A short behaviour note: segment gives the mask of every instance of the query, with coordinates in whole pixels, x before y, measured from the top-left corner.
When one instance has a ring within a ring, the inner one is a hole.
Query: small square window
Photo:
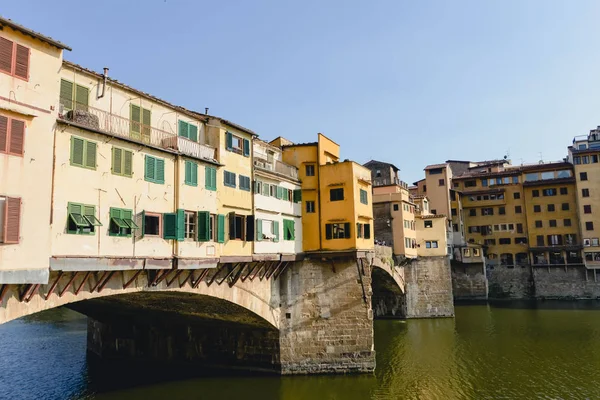
[[[144,220],[143,231],[144,235],[153,236],[161,236],[161,220],[162,214],[146,213],[144,215]]]
[[[586,214],[590,214],[592,213],[591,209],[591,205],[584,205],[584,213]]]
[[[477,209],[469,209],[469,215],[471,216],[475,216],[477,215],[476,210]]]
[[[589,197],[590,195],[589,189],[585,188],[583,189],[582,190],[582,197]]]
[[[532,197],[539,197],[539,190],[532,190]]]
[[[563,195],[567,195],[568,193],[568,188],[566,187],[561,187],[560,190],[560,194]]]
[[[309,213],[315,213],[315,201],[306,201],[306,212]]]
[[[543,226],[543,224],[541,220],[536,220],[535,223],[535,227],[538,228],[542,228]]]
[[[432,228],[433,226],[433,221],[431,220],[425,220],[424,223],[424,227],[427,228]]]
[[[580,172],[580,180],[582,181],[586,181],[588,180],[587,173],[588,172]]]
[[[504,215],[506,214],[505,207],[499,207],[499,215]]]
[[[443,179],[439,179],[438,184],[439,182],[439,186],[445,186],[445,180]]]
[[[539,205],[534,205],[533,210],[535,210],[533,211],[537,213],[541,212],[541,206]]]
[[[339,201],[344,200],[344,189],[342,188],[337,188],[335,189],[330,189],[330,201]]]
[[[309,164],[305,166],[306,176],[315,176],[315,165]]]
[[[586,230],[591,231],[589,230],[594,230],[593,222],[585,222]]]
[[[520,199],[520,192],[514,192],[513,194],[513,198],[516,199]]]
[[[394,204],[393,206],[393,210],[396,211],[400,210],[399,209],[399,205],[398,204]]]
[[[515,206],[515,213],[520,213],[518,214],[522,213],[522,206]]]
[[[555,205],[553,204],[548,204],[547,207],[547,211],[550,212],[554,212],[555,210]]]
[[[565,227],[567,227],[571,226],[571,220],[569,219],[564,219],[563,223]]]
[[[549,220],[549,226],[552,227],[556,227],[557,225],[557,221],[555,220]]]
[[[568,211],[570,207],[569,208],[569,203],[562,203],[561,209],[564,211]]]

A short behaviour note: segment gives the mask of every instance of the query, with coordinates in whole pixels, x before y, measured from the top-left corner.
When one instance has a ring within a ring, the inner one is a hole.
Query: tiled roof
[[[7,26],[22,33],[38,39],[44,42],[52,45],[58,48],[71,51],[72,49],[68,46],[56,40],[18,24],[9,19],[0,16],[0,27]]]
[[[426,170],[441,168],[443,168],[447,166],[447,164],[445,163],[441,164],[435,164],[426,166],[425,169]]]
[[[370,164],[373,163],[374,163],[386,165],[391,166],[395,171],[399,171],[400,169],[393,164],[381,161],[373,160],[371,160],[366,163],[362,165],[366,167]]]

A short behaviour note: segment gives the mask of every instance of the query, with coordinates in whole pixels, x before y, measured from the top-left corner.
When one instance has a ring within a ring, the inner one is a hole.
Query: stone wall
[[[413,261],[405,267],[406,317],[411,318],[452,317],[454,313],[450,260],[446,257],[423,257]]]
[[[585,299],[600,298],[600,273],[595,274],[593,270],[588,270],[583,266],[570,266],[565,268],[564,266],[553,266],[549,267],[533,267],[533,278],[535,286],[535,296],[539,298],[572,299]]]
[[[391,219],[391,202],[384,203],[373,203],[373,212],[374,240],[380,242],[385,242],[387,246],[393,247],[393,233]]]
[[[488,281],[486,275],[486,270],[483,263],[462,263],[451,261],[452,279],[452,286],[454,298],[456,300],[487,300],[488,296]]]
[[[281,310],[280,341],[282,374],[293,374],[371,372],[375,367],[375,355],[373,341],[373,328],[370,296],[371,274],[369,263],[364,262],[360,269],[366,297],[365,301],[356,260],[348,258],[331,261],[309,260],[290,266],[280,278]]]
[[[519,266],[515,267],[501,266],[497,265],[492,267],[488,265],[486,269],[489,288],[489,293],[488,295],[490,299],[524,299],[534,297],[534,290],[532,274],[530,266]]]

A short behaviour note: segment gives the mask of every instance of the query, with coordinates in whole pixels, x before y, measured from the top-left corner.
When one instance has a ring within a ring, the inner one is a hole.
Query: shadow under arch
[[[372,298],[372,304],[373,314],[375,318],[404,318],[406,315],[406,296],[404,292],[404,288],[400,287],[397,279],[390,275],[390,272],[386,269],[375,266],[373,266],[371,276]]]

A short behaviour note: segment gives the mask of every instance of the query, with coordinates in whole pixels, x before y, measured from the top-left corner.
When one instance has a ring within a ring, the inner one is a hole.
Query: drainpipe
[[[103,70],[104,70],[103,77],[102,91],[100,95],[99,94],[98,99],[103,98],[105,94],[105,92],[107,81],[109,67],[104,67]]]
[[[180,193],[180,188],[179,184],[180,178],[179,170],[180,158],[181,158],[179,154],[175,154],[174,177],[174,211],[177,215]],[[173,243],[173,257],[174,265],[177,258],[179,247],[179,242],[176,238]],[[175,265],[172,266],[175,267]]]
[[[318,224],[319,246],[319,251],[323,250],[322,239],[322,233],[321,222],[322,218],[321,205],[321,193],[320,178],[321,170],[320,172],[319,150],[319,145],[317,151],[317,155],[316,166],[315,170],[317,171],[317,189],[318,213]]]
[[[253,144],[255,137],[251,135],[250,142],[250,164],[251,178],[252,182],[251,183],[251,213],[254,218],[254,230],[253,235],[254,239],[251,243],[251,255],[255,254],[254,253],[255,247],[255,243],[257,239],[255,236],[257,231],[256,225],[257,221],[255,213],[255,188],[256,182],[255,184],[254,167],[254,155],[253,148],[254,148]],[[208,108],[206,108],[206,112],[208,113]]]

